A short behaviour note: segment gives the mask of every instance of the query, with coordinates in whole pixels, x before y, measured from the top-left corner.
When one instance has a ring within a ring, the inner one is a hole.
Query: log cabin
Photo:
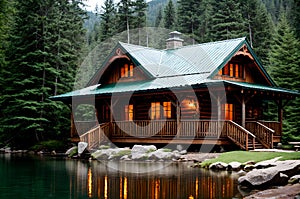
[[[72,106],[73,113],[71,117],[71,139],[84,141],[88,143],[90,149],[108,141],[117,145],[148,144],[223,145],[233,145],[244,150],[250,150],[258,148],[272,148],[281,141],[282,131],[283,109],[287,102],[294,99],[300,93],[296,91],[278,87],[267,72],[249,44],[246,38],[239,38],[193,45],[184,46],[179,32],[173,31],[167,41],[167,48],[162,50],[119,42],[93,77],[85,88],[60,95],[52,97],[53,100],[61,101]],[[93,106],[95,114],[95,119],[88,121],[79,121],[74,116],[74,112],[80,104],[89,104]],[[265,121],[266,105],[267,101],[274,101],[277,105],[278,121]]]

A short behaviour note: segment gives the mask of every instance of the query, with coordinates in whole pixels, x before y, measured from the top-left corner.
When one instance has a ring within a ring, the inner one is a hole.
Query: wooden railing
[[[255,140],[256,136],[254,135],[249,131],[243,127],[232,121],[226,121],[224,127],[227,129],[225,130],[227,133],[227,137],[232,140],[232,141],[243,149],[248,150],[248,143],[251,142],[252,142],[253,146],[253,149],[255,149]]]
[[[129,136],[140,137],[150,137],[154,136],[163,137],[178,137],[176,138],[185,137],[194,137],[198,138],[203,137],[225,137],[227,133],[222,131],[223,129],[224,121],[214,121],[206,120],[208,121],[198,120],[181,120],[179,123],[175,120],[169,120],[165,121],[157,120],[150,121],[120,121],[112,122],[112,137],[125,137]]]
[[[116,121],[99,125],[80,136],[81,141],[87,142],[90,149],[98,145],[103,142],[107,141],[108,136],[114,138],[118,138],[122,137],[127,138],[131,137],[140,138],[160,137],[162,138],[173,137],[185,139],[186,138],[194,139],[211,138],[218,139],[219,137],[228,138],[243,149],[248,150],[249,148],[248,144],[251,142],[255,150],[255,139],[258,138],[266,147],[271,148],[272,146],[272,134],[273,130],[259,123],[247,123],[247,129],[232,121],[222,121],[200,120],[182,120],[178,122],[175,120],[170,120],[164,121],[158,120],[146,121],[142,121]],[[256,132],[253,134],[250,132]]]
[[[260,121],[258,122],[270,128],[271,129],[273,129],[275,131],[273,135],[276,136],[282,136],[282,127],[280,122],[274,121]]]
[[[269,148],[273,148],[273,135],[275,132],[274,130],[270,128],[259,122],[254,121],[252,122],[246,122],[246,129],[247,129],[253,133],[261,143],[264,147]]]
[[[88,143],[88,150],[90,150],[94,148],[96,148],[103,142],[107,141],[109,135],[110,129],[110,123],[106,123],[94,127],[87,132],[81,135],[80,136],[80,141]]]

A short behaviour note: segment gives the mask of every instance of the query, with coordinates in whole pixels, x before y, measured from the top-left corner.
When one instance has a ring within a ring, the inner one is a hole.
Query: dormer
[[[249,50],[246,44],[244,44],[229,60],[224,66],[219,69],[218,74],[212,79],[219,79],[233,81],[241,82],[254,83],[262,85],[272,85],[272,83],[259,62]]]

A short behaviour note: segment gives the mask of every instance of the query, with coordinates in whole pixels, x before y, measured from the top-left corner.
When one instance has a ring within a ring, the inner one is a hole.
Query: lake
[[[145,199],[149,198],[154,199],[172,198],[170,199],[207,198],[241,198],[238,188],[236,178],[226,172],[213,172],[197,168],[190,168],[191,163],[136,162],[109,162],[91,161],[73,160],[58,158],[4,154],[0,154],[0,198],[25,198],[60,198],[64,199],[78,198],[129,199]]]

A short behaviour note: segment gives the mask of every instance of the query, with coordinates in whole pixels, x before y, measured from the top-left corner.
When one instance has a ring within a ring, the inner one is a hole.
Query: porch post
[[[180,103],[178,99],[176,101],[176,113],[177,127],[177,135],[176,133],[177,137],[180,137]]]
[[[220,121],[222,117],[222,109],[220,96],[218,94],[217,101],[218,112],[217,115],[217,120]]]
[[[242,107],[242,126],[245,127],[246,125],[246,106],[245,99],[244,95],[242,95],[242,99],[241,103]]]
[[[282,126],[283,118],[283,109],[282,100],[281,99],[279,100],[277,106],[278,104],[278,121],[280,124],[280,135],[282,135],[282,128],[283,124]]]

